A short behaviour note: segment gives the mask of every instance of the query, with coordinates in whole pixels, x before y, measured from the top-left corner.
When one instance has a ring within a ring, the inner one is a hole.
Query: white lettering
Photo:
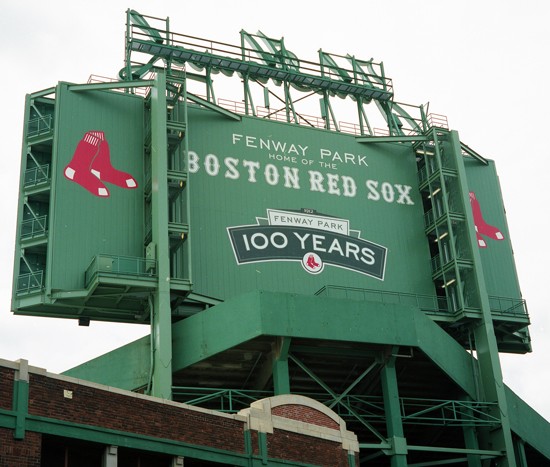
[[[340,177],[336,174],[327,173],[327,175],[328,193],[340,196],[340,190],[337,186],[337,183]]]
[[[257,249],[261,250],[267,248],[269,241],[267,237],[267,236],[262,233],[257,232],[252,235],[250,241],[252,245],[253,246]],[[255,240],[260,237],[263,243],[259,243]]]
[[[344,176],[341,176],[341,180],[343,185],[343,195],[347,197],[356,197],[357,187],[354,179],[348,176]]]
[[[218,158],[213,154],[208,154],[205,158],[204,164],[206,173],[211,176],[216,176],[219,172],[220,166]]]
[[[322,241],[325,239],[325,236],[315,234],[312,236],[313,246],[313,250],[316,251],[324,252],[327,250],[321,246]]]
[[[330,150],[321,148],[320,150],[320,154],[322,159],[325,157],[330,157],[331,153],[331,151]]]
[[[291,168],[284,166],[283,169],[284,180],[284,184],[285,188],[289,188],[300,189],[299,182],[299,172],[297,168]]]
[[[308,171],[308,172],[310,176],[310,191],[326,192],[322,184],[324,178],[322,174],[320,172],[316,171]]]
[[[369,191],[367,198],[370,200],[376,201],[380,200],[380,195],[377,190],[378,184],[380,182],[373,180],[367,180],[366,183],[367,188]]]
[[[358,252],[359,254],[360,248],[357,244],[346,242],[346,251],[345,255],[348,259],[349,258],[351,253],[354,256],[356,261],[359,261]]]
[[[273,186],[277,185],[279,178],[279,174],[278,170],[276,166],[272,164],[267,164],[264,170],[264,174],[266,181],[269,185]]]
[[[189,151],[188,154],[188,163],[187,167],[189,172],[192,173],[196,173],[198,172],[200,168],[199,163],[199,158],[197,154],[193,151]]]
[[[338,240],[339,239],[334,239],[328,250],[328,253],[333,253],[331,252],[336,251],[342,256],[344,256],[344,254],[341,246]]]
[[[248,181],[255,184],[256,180],[255,176],[256,170],[260,169],[260,163],[256,161],[253,161],[243,160],[243,166],[248,169],[249,176]]]
[[[280,249],[285,248],[288,244],[288,240],[286,236],[283,233],[279,232],[274,232],[270,237],[271,243],[274,247]],[[283,242],[279,243],[278,243],[274,240],[277,238],[281,238]]]
[[[397,203],[400,204],[414,205],[414,203],[410,197],[410,192],[412,188],[411,186],[405,185],[405,186],[398,184],[393,185],[396,187],[399,193],[399,198],[397,199]]]
[[[231,157],[227,157],[224,159],[224,163],[227,168],[224,175],[226,179],[227,178],[235,180],[239,178],[241,176],[236,168],[237,164],[238,166],[239,160]]]
[[[257,148],[256,142],[257,138],[252,136],[246,136],[245,139],[246,143],[245,143],[247,147]]]
[[[293,233],[300,242],[301,246],[301,249],[303,250],[307,249],[305,247],[305,242],[310,235],[311,234],[307,233],[302,236],[297,232],[293,232]]]
[[[368,265],[373,265],[375,262],[375,256],[374,258],[375,253],[369,248],[365,247],[361,249],[361,252],[363,256],[360,260],[364,263]]]
[[[395,193],[393,187],[390,183],[386,182],[383,182],[381,186],[382,194],[383,197],[386,202],[391,203],[394,201]]]

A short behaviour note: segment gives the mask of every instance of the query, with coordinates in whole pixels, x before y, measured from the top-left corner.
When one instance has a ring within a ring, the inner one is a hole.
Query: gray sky
[[[550,420],[550,399],[543,388],[550,386],[550,321],[547,303],[549,249],[540,243],[550,228],[548,184],[550,161],[547,137],[550,102],[550,67],[548,61],[550,6],[545,0],[497,1],[392,0],[388,1],[354,0],[321,7],[319,2],[280,0],[271,4],[254,1],[221,1],[199,2],[134,0],[131,4],[100,0],[93,4],[77,1],[2,1],[0,20],[0,62],[4,67],[1,78],[4,95],[0,115],[3,149],[0,159],[0,188],[2,221],[0,263],[0,359],[27,358],[33,364],[57,373],[148,333],[146,326],[94,323],[88,328],[79,327],[75,321],[12,316],[10,302],[24,102],[25,94],[53,86],[59,81],[86,82],[90,73],[114,78],[124,62],[125,9],[130,7],[142,13],[159,17],[170,17],[172,31],[239,45],[239,30],[262,31],[272,37],[285,37],[285,45],[303,59],[316,60],[318,49],[384,62],[387,76],[392,77],[397,101],[419,105],[430,101],[430,111],[447,115],[451,128],[458,131],[462,141],[487,158],[496,160],[521,287],[531,316],[532,355],[502,356],[505,382],[543,416]],[[238,97],[217,95],[231,100]]]

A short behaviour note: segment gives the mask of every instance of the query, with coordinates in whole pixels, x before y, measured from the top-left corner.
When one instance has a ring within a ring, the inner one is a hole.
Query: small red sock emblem
[[[504,240],[504,236],[498,228],[489,224],[484,220],[480,204],[474,192],[469,192],[470,201],[473,214],[477,240],[479,248],[486,248],[487,244],[483,236],[489,237],[494,240]]]
[[[80,185],[92,194],[99,197],[109,197],[111,194],[103,182],[109,183],[127,189],[135,189],[138,185],[136,179],[131,175],[117,169],[112,165],[109,145],[105,138],[104,132],[100,131],[88,131],[78,144],[72,159],[64,170],[64,176],[68,179]]]

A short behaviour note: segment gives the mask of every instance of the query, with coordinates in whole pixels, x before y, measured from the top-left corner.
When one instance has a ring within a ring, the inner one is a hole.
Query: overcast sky
[[[447,115],[451,128],[458,131],[462,141],[485,157],[496,160],[521,287],[530,312],[533,354],[502,357],[505,382],[541,414],[550,420],[550,399],[545,391],[550,384],[550,322],[547,298],[550,256],[544,235],[550,231],[549,208],[550,153],[547,138],[550,103],[549,31],[550,5],[546,0],[496,1],[395,0],[391,1],[355,0],[337,3],[281,0],[274,2],[212,0],[208,2],[152,1],[136,0],[126,5],[121,2],[98,0],[92,3],[76,1],[3,1],[0,17],[0,56],[3,96],[0,116],[2,140],[0,163],[1,230],[0,267],[0,358],[14,360],[25,357],[32,364],[58,373],[148,333],[146,326],[94,323],[89,327],[79,327],[75,321],[13,316],[10,310],[13,257],[25,94],[53,86],[59,81],[86,82],[90,74],[114,77],[123,64],[126,8],[157,17],[170,17],[172,31],[239,45],[239,30],[261,31],[272,37],[285,37],[285,45],[302,59],[316,60],[318,49],[384,62],[386,73],[393,81],[397,101],[419,105],[430,101],[430,111]],[[240,97],[216,95],[234,100]]]

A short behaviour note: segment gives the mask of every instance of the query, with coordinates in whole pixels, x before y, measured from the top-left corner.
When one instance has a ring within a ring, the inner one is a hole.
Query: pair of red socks
[[[487,244],[483,236],[489,237],[494,240],[503,240],[504,236],[498,228],[486,223],[482,214],[480,205],[474,192],[469,192],[470,201],[475,225],[477,241],[480,248],[486,248]]]
[[[64,176],[68,179],[80,185],[94,195],[100,197],[110,197],[110,192],[103,182],[109,183],[127,189],[135,189],[138,185],[136,179],[129,174],[125,172],[118,170],[112,166],[109,146],[103,131],[88,131],[78,144],[72,159],[66,167],[64,171]]]

